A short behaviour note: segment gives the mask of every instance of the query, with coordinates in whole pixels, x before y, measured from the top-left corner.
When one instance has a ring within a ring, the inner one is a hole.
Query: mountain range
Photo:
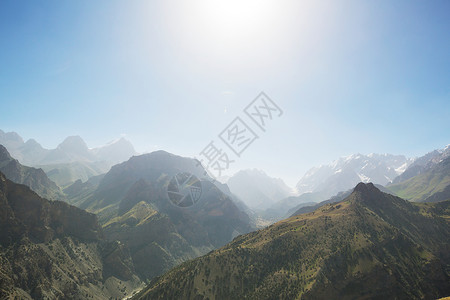
[[[403,182],[413,177],[421,174],[431,169],[437,164],[441,162],[445,159],[450,156],[450,144],[445,147],[446,148],[434,150],[422,156],[415,159],[406,169],[406,170],[393,180],[392,184]]]
[[[398,175],[402,174],[413,161],[413,159],[409,159],[402,155],[380,154],[370,154],[366,155],[358,154],[354,154],[349,156],[340,158],[327,165],[323,165],[309,169],[296,185],[299,194],[308,193],[321,193],[326,198],[333,196],[339,192],[347,190],[353,187],[359,182],[371,182],[376,184],[385,185],[393,181]]]
[[[53,180],[62,187],[79,179],[84,181],[93,176],[107,172],[112,165],[122,162],[137,154],[133,146],[130,142],[123,138],[114,141],[102,147],[90,149],[81,137],[77,136],[72,136],[68,137],[54,149],[45,149],[36,140],[32,139],[25,142],[21,136],[14,132],[10,132],[6,133],[0,130],[0,144],[4,146],[14,158],[24,165],[42,168],[49,176]]]
[[[288,217],[294,212],[302,207],[312,206],[342,192],[347,191],[359,182],[373,182],[379,185],[385,185],[393,181],[398,175],[403,173],[414,160],[401,155],[377,154],[371,154],[367,155],[355,154],[337,159],[330,164],[312,168],[299,180],[294,191],[286,186],[281,182],[264,174],[268,178],[264,178],[256,171],[241,171],[236,174],[236,179],[230,178],[227,183],[230,187],[231,191],[240,197],[245,203],[245,199],[251,199],[249,206],[254,203],[253,207],[257,215],[268,222],[275,222]],[[268,199],[268,196],[260,196],[264,193],[275,196]]]
[[[318,203],[326,203],[343,199],[341,195],[347,195],[352,186],[361,181],[365,182],[372,181],[385,192],[393,193],[406,199],[414,201],[432,201],[448,199],[450,194],[449,180],[447,176],[448,170],[442,168],[438,171],[438,165],[450,155],[450,150],[448,146],[440,150],[435,150],[421,157],[415,158],[407,158],[401,155],[379,154],[372,154],[366,155],[356,154],[341,158],[328,165],[324,165],[310,169],[302,178],[297,185],[298,195],[294,195],[282,181],[270,177],[258,170],[247,170],[238,172],[227,181],[231,191],[250,207],[258,217],[268,222],[274,222],[290,216],[296,211],[303,207],[307,208],[317,207]],[[411,183],[403,183],[411,178]],[[425,178],[418,178],[418,174]],[[267,195],[276,195],[271,198]],[[386,190],[384,185],[389,186]],[[429,199],[423,195],[428,195]]]
[[[147,288],[137,295],[134,299],[385,299],[436,299],[450,294],[450,276],[448,268],[450,261],[450,226],[448,220],[450,216],[449,201],[432,204],[415,204],[380,191],[372,184],[359,183],[349,196],[340,202],[326,205],[313,212],[292,217],[261,230],[237,237],[229,244],[204,256],[182,264],[162,276],[151,281]]]
[[[267,174],[260,170],[254,169],[250,169],[248,170],[243,170],[238,172],[228,179],[226,183],[228,186],[231,192],[241,199],[248,207],[252,209],[263,210],[269,207],[278,201],[293,194],[292,189],[287,186],[282,179],[269,177]]]
[[[312,168],[301,178],[296,187],[299,195],[286,197],[273,204],[264,211],[261,215],[268,220],[277,221],[287,217],[303,207],[316,207],[313,203],[326,202],[332,197],[334,202],[341,197],[344,192],[350,190],[353,186],[359,182],[372,182],[379,187],[390,185],[392,188],[382,190],[392,193],[410,200],[425,200],[416,195],[416,199],[400,190],[407,189],[401,185],[393,185],[393,183],[399,183],[411,178],[422,173],[429,171],[442,160],[449,155],[448,147],[442,150],[436,150],[418,158],[407,158],[401,155],[381,154],[371,154],[367,155],[357,154],[339,158],[330,164]],[[445,200],[445,194],[438,199]],[[423,185],[427,185],[428,180],[424,180]],[[417,187],[417,183],[411,185]],[[445,187],[447,184],[441,184]],[[430,190],[429,193],[434,194]]]
[[[279,179],[275,179],[258,170],[246,170],[237,173],[225,184],[212,180],[197,160],[160,151],[131,157],[105,170],[100,168],[118,158],[115,143],[105,149],[89,149],[80,137],[70,137],[54,150],[43,150],[55,163],[36,168],[23,165],[0,144],[0,298],[40,299],[51,298],[86,299],[103,299],[128,297],[142,287],[144,282],[151,282],[134,298],[139,299],[323,299],[327,298],[354,299],[396,298],[401,299],[431,299],[450,294],[449,273],[450,165],[449,147],[412,159],[390,155],[354,155],[335,161],[331,166],[312,169],[300,182],[311,184],[311,191],[296,195]],[[180,207],[172,203],[169,191],[179,175],[198,180],[198,200],[191,206]],[[24,155],[25,144],[17,134],[0,132],[1,140]],[[359,183],[355,188],[341,189],[356,180],[355,174],[360,179],[377,178],[385,184]],[[336,171],[331,175],[320,178],[331,169]],[[324,180],[329,186],[314,183]],[[412,203],[401,198],[413,201],[434,203]],[[57,178],[60,187],[50,178]]]
[[[108,173],[98,178],[94,177],[85,183],[78,181],[64,190],[70,203],[88,211],[97,214],[105,232],[106,238],[110,240],[118,240],[129,247],[131,256],[137,272],[141,278],[146,279],[159,275],[185,260],[191,259],[224,245],[238,235],[249,232],[253,229],[249,216],[238,208],[229,195],[224,193],[213,183],[199,163],[194,159],[177,156],[163,151],[158,151],[133,157],[127,161],[112,167]],[[183,208],[172,204],[168,197],[168,186],[173,176],[182,173],[191,173],[201,181],[201,198],[194,206]]]
[[[442,150],[437,150],[417,159],[407,170],[394,181],[395,183],[388,185],[387,188],[395,194],[411,201],[422,202],[433,202],[445,200],[450,198],[450,147],[448,146]]]
[[[194,159],[180,157],[163,151],[159,151],[144,155],[131,157],[128,161],[116,165],[106,174],[91,177],[85,182],[79,179],[62,190],[46,176],[43,170],[24,166],[10,156],[5,147],[0,146],[0,170],[4,170],[9,178],[27,185],[39,194],[54,200],[64,200],[99,216],[102,237],[109,243],[120,243],[123,252],[128,255],[126,268],[133,270],[132,275],[143,280],[147,280],[159,275],[182,262],[197,257],[221,246],[232,240],[237,235],[249,232],[254,229],[253,223],[247,214],[239,208],[249,209],[231,195],[227,186],[219,183],[214,184],[200,164]],[[173,176],[185,172],[193,174],[201,179],[202,192],[200,200],[195,206],[186,208],[178,207],[171,203],[168,197],[168,185]]]
[[[63,200],[65,197],[63,193],[55,183],[49,179],[43,170],[31,167],[24,166],[17,160],[12,158],[7,150],[4,146],[0,145],[0,171],[9,179],[17,183],[26,185],[42,197],[52,200]]]

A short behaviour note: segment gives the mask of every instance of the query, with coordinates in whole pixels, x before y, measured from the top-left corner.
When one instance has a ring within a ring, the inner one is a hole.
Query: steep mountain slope
[[[319,192],[314,193],[304,193],[298,196],[291,196],[280,200],[275,203],[265,210],[260,213],[262,217],[268,220],[275,222],[290,216],[289,211],[296,207],[307,206],[327,199],[327,193]]]
[[[272,178],[270,177],[262,171],[254,169],[252,170],[243,170],[238,172],[228,179],[227,183],[232,193],[239,197],[250,209],[264,209],[278,201],[291,195],[293,191],[280,179]]]
[[[77,187],[69,187],[65,190],[69,195],[67,201],[98,215],[105,231],[106,237],[111,240],[119,240],[130,248],[130,253],[139,275],[144,279],[156,276],[185,260],[193,258],[224,245],[238,235],[252,230],[249,217],[237,208],[233,201],[207,178],[204,170],[196,160],[178,156],[162,151],[158,151],[149,154],[133,157],[128,161],[113,167],[100,181],[98,185],[90,184],[76,183]],[[187,172],[203,179],[201,183],[202,190],[200,199],[195,205],[188,207],[178,207],[169,200],[167,190],[170,181],[174,175]],[[79,194],[74,191],[85,190]]]
[[[226,182],[229,178],[222,181],[215,180],[214,185],[223,193],[230,198],[235,205],[238,209],[246,214],[250,219],[250,223],[253,228],[262,228],[267,226],[267,220],[261,218],[260,214],[256,213],[254,209],[250,209],[238,196],[231,192],[230,188],[227,184],[222,182]]]
[[[387,186],[388,189],[397,195],[411,201],[416,201],[435,202],[450,199],[450,157],[441,158],[428,165],[427,168],[422,170],[419,175],[410,178],[403,182]]]
[[[385,185],[390,182],[396,177],[403,172],[412,161],[401,155],[379,154],[371,154],[367,155],[355,154],[347,157],[343,157],[328,165],[323,165],[319,167],[313,168],[306,173],[297,184],[299,194],[310,192],[321,192],[327,198],[332,196],[341,191],[344,191],[352,188],[359,182],[372,182],[378,184]]]
[[[347,197],[351,193],[352,189],[348,189],[350,190],[340,192],[335,195],[331,197],[327,196],[329,192],[323,191],[321,192],[305,193],[298,196],[291,196],[283,199],[277,202],[263,212],[260,212],[261,216],[268,220],[275,222],[289,217],[295,214],[296,211],[311,212],[322,205],[335,202],[340,201]],[[384,192],[392,193],[382,186],[377,184],[375,186]]]
[[[124,297],[140,286],[140,280],[134,273],[133,265],[125,247],[115,242],[107,242],[102,239],[103,233],[94,215],[59,201],[49,201],[40,197],[24,185],[15,184],[0,173],[0,299],[69,299],[107,299],[111,297]]]
[[[42,169],[38,169],[21,165],[18,161],[12,158],[4,146],[0,145],[0,171],[4,173],[7,178],[17,183],[26,185],[41,196],[51,200],[64,200],[64,195],[56,184],[50,180]]]
[[[450,144],[443,149],[435,150],[426,154],[425,155],[414,160],[408,167],[405,171],[393,180],[394,184],[403,182],[411,178],[426,172],[433,168],[434,166],[450,156]]]
[[[17,148],[9,147],[5,143],[6,148],[11,151],[12,156],[19,160],[22,164],[26,165],[35,166],[35,163],[40,160],[48,154],[49,150],[43,148],[38,142],[33,139],[30,139],[21,145]]]
[[[322,201],[318,203],[316,203],[312,205],[299,205],[293,208],[288,211],[288,214],[290,214],[290,217],[305,213],[309,213],[312,212],[325,205],[328,204],[339,202],[343,200],[349,196],[352,192],[352,190],[348,190],[348,191],[341,192],[327,200]]]
[[[14,157],[19,158],[20,154],[20,151],[18,151],[19,148],[24,145],[24,142],[22,138],[15,132],[8,132],[6,133],[1,130],[0,131],[0,144],[7,148],[8,150]]]
[[[139,294],[135,299],[423,299],[433,299],[450,294],[450,276],[448,268],[450,261],[450,246],[449,201],[433,204],[415,204],[381,192],[371,184],[359,183],[349,197],[338,203],[326,205],[313,212],[289,218],[259,231],[240,236],[224,247],[192,261],[183,264],[151,282],[148,287]]]
[[[136,272],[143,278],[152,278],[164,272],[186,260],[197,257],[202,254],[201,250],[191,246],[191,244],[177,232],[176,226],[172,223],[169,217],[160,213],[155,210],[146,201],[141,201],[134,206],[124,214],[112,219],[104,226],[106,236],[112,240],[119,240],[130,248],[130,252],[136,267]],[[214,248],[210,247],[204,250],[210,251]]]
[[[288,213],[289,217],[295,216],[300,214],[312,212],[323,206],[327,204],[338,202],[343,200],[349,196],[352,193],[353,189],[349,189],[349,190],[341,192],[332,197],[331,198],[312,205],[306,205],[302,204],[295,207],[289,210]],[[374,186],[384,193],[393,194],[393,193],[383,186],[376,184]]]
[[[66,201],[70,204],[78,207],[78,206],[95,192],[98,186],[105,175],[104,174],[96,176],[90,177],[85,183],[80,179],[75,182],[69,186],[63,189],[63,191],[66,196]]]
[[[78,180],[85,182],[90,178],[108,172],[110,168],[110,164],[104,161],[96,162],[85,162],[77,161],[75,162],[60,164],[41,165],[35,166],[44,170],[48,177],[61,187],[65,187],[68,185],[73,183]]]

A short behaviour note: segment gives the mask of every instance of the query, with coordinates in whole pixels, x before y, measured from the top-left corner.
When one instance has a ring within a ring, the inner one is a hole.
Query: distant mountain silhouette
[[[329,193],[319,192],[313,193],[304,193],[298,196],[290,196],[280,200],[275,203],[265,210],[259,213],[266,219],[275,222],[288,217],[292,214],[290,212],[293,208],[304,206],[313,205],[318,202],[322,201],[328,198],[327,195]]]
[[[377,184],[386,185],[404,171],[412,161],[401,155],[379,154],[372,154],[366,155],[358,154],[354,154],[346,157],[342,157],[328,165],[324,165],[310,169],[301,179],[298,183],[297,187],[299,194],[310,192],[315,193],[321,193],[326,198],[333,196],[339,192],[347,190],[351,188],[359,182],[372,182]]]
[[[85,181],[92,176],[100,175],[107,172],[112,165],[128,160],[132,156],[137,154],[132,144],[124,138],[116,140],[102,147],[90,149],[81,137],[77,136],[72,136],[68,137],[54,149],[45,149],[37,142],[33,138],[25,142],[17,133],[13,132],[6,133],[0,130],[0,143],[6,147],[12,156],[25,165],[42,168],[49,176],[53,180],[60,186],[65,186],[79,179]]]
[[[291,195],[293,191],[280,179],[276,179],[270,177],[262,171],[254,169],[252,170],[243,170],[238,172],[228,179],[227,183],[232,193],[239,197],[247,206],[253,209],[265,209],[278,201]]]

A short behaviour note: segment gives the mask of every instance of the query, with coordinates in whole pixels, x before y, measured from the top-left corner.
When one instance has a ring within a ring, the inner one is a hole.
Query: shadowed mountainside
[[[7,178],[16,183],[23,184],[28,186],[42,197],[52,200],[64,200],[64,195],[58,186],[54,182],[50,180],[42,169],[38,169],[21,165],[18,160],[12,158],[7,150],[4,146],[0,145],[0,170]]]
[[[181,157],[162,151],[133,157],[126,162],[115,166],[96,183],[89,181],[85,183],[78,182],[64,190],[69,194],[69,202],[98,215],[108,240],[118,240],[128,246],[138,274],[144,279],[152,278],[159,275],[182,262],[199,256],[224,245],[238,235],[252,231],[250,218],[236,206],[229,196],[224,193],[206,177],[204,170],[195,159]],[[187,172],[201,179],[202,192],[200,200],[192,207],[178,207],[170,202],[167,192],[168,184],[174,175]]]
[[[20,299],[105,299],[128,296],[142,284],[136,275],[127,249],[121,243],[104,241],[102,228],[98,225],[96,216],[60,201],[49,201],[40,197],[26,186],[13,183],[0,172],[0,299],[12,299],[16,297]]]

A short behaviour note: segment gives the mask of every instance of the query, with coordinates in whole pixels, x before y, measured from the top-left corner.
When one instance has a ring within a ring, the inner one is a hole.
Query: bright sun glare
[[[274,47],[289,49],[290,37],[286,34],[293,32],[293,7],[297,7],[296,2],[286,1],[260,0],[195,0],[176,5],[170,2],[166,4],[164,21],[173,46],[179,48],[181,53],[201,62],[209,67],[218,68],[235,68],[239,66],[240,71],[256,67],[251,63],[258,60],[269,63],[278,59],[274,54],[280,51],[275,51]]]
[[[227,39],[236,40],[253,35],[258,35],[261,30],[267,29],[267,22],[271,21],[271,4],[269,1],[253,0],[241,1],[243,0],[230,0],[226,1],[214,0],[210,1],[197,1],[195,6],[191,9],[197,14],[196,18],[205,24],[198,24],[202,26],[212,34]]]

